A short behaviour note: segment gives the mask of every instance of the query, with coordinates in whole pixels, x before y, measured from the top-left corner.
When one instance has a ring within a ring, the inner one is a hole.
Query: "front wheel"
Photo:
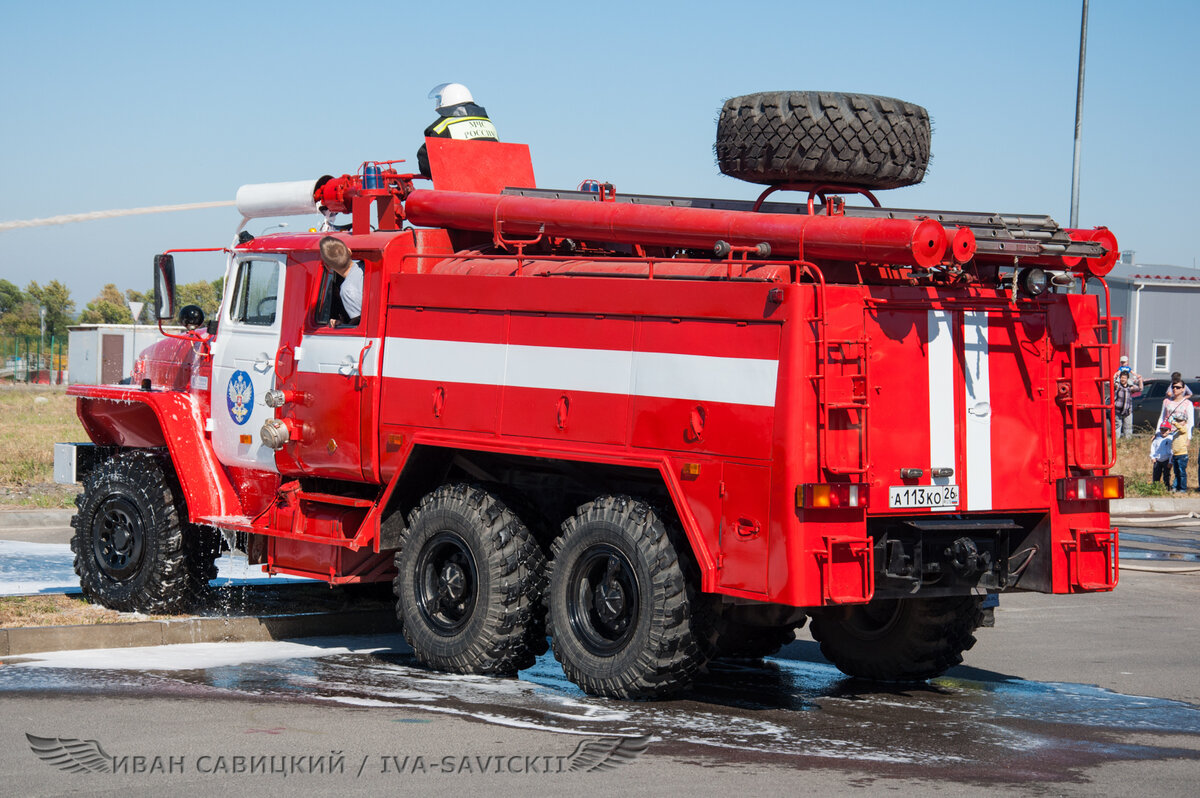
[[[523,523],[493,495],[472,485],[444,485],[425,497],[413,513],[395,560],[398,571],[393,583],[397,601],[397,614],[403,623],[405,637],[419,661],[438,670],[474,674],[509,675],[532,665],[538,653],[545,651],[544,612],[541,601],[545,577],[545,557]]]
[[[687,688],[705,661],[695,628],[696,599],[686,574],[686,566],[660,517],[646,504],[624,496],[608,496],[583,505],[563,526],[563,534],[554,544],[548,604],[554,654],[569,679],[591,695],[630,699],[660,697]]]
[[[71,542],[75,567],[84,593],[106,607],[126,612],[169,613],[181,610],[205,593],[215,557],[207,537],[185,540],[181,515],[187,513],[158,457],[148,451],[124,451],[96,468],[85,478],[83,493],[75,500],[79,511],[70,524],[76,529]]]
[[[973,596],[873,601],[868,604],[826,609],[813,614],[810,631],[819,644],[823,655],[846,674],[870,680],[890,682],[912,682],[934,678],[962,662],[962,652],[970,649],[976,641],[973,633],[981,622],[980,599]]]

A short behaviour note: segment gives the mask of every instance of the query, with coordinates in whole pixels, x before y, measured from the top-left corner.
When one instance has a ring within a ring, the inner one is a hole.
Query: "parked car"
[[[1161,415],[1162,404],[1171,381],[1167,379],[1144,380],[1142,395],[1134,397],[1133,412],[1133,422],[1135,429],[1141,429],[1152,430]],[[1200,401],[1200,381],[1184,381],[1193,393],[1192,400],[1194,405]],[[1197,415],[1197,423],[1200,423],[1200,415]]]

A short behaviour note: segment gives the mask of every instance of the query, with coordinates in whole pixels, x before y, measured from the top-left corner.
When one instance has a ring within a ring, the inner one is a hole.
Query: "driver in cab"
[[[330,317],[329,326],[354,326],[358,324],[361,316],[363,285],[363,265],[354,261],[350,248],[340,240],[332,236],[326,236],[319,241],[320,255],[324,268],[335,276],[335,285],[345,316],[341,321],[335,312]]]

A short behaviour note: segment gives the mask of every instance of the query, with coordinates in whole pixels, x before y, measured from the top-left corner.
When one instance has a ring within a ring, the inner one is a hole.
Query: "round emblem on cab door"
[[[240,370],[234,372],[230,380],[227,391],[227,404],[229,413],[234,422],[239,425],[244,425],[248,420],[250,416],[254,398],[253,382],[247,372]]]

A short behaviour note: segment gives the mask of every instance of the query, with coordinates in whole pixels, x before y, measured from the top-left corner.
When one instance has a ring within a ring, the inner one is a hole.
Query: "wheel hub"
[[[582,555],[571,570],[568,612],[572,628],[585,648],[599,656],[612,656],[624,649],[632,637],[639,617],[638,583],[636,573],[627,556],[617,547],[605,543],[596,545]]]
[[[620,583],[614,580],[609,580],[599,584],[595,589],[593,603],[598,614],[603,621],[610,623],[617,622],[623,612],[626,605],[626,599],[625,592]]]
[[[416,564],[418,609],[429,626],[435,633],[446,636],[455,635],[465,628],[473,616],[478,594],[478,577],[474,557],[467,542],[456,533],[446,530],[435,535],[422,545]]]
[[[128,547],[131,537],[127,530],[124,528],[118,528],[114,533],[112,537],[113,545],[119,550],[124,550]]]
[[[141,517],[135,506],[125,497],[114,497],[107,501],[97,512],[92,528],[93,550],[97,564],[102,572],[110,578],[119,581],[127,579],[134,575],[140,565],[144,546],[144,538]]]
[[[439,595],[453,603],[458,603],[465,596],[467,588],[465,570],[457,563],[451,562],[444,565],[439,578]]]

